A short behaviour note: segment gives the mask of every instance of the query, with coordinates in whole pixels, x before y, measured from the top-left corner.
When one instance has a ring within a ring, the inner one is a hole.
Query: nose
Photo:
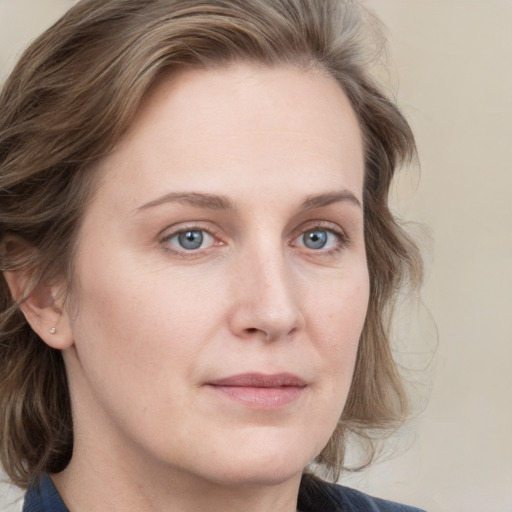
[[[304,325],[304,319],[300,306],[298,294],[291,271],[284,255],[276,251],[271,254],[257,254],[253,253],[240,258],[240,263],[233,281],[233,296],[234,302],[230,317],[230,328],[235,335],[241,338],[259,338],[267,341],[271,341],[288,338],[296,334]]]

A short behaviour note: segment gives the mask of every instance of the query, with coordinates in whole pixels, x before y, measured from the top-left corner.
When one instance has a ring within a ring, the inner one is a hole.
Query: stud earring
[[[51,335],[52,334],[55,334],[56,332],[56,328],[54,327],[53,326],[50,330]]]

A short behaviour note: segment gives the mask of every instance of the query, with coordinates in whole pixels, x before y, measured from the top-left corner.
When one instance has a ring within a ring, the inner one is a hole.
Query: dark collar
[[[300,485],[297,508],[302,512],[422,512],[418,509],[371,497],[356,490],[328,483],[310,475],[304,475]],[[50,477],[45,475],[40,482],[29,489],[26,494],[23,508],[23,512],[69,512]]]
[[[53,482],[49,476],[45,475],[38,483],[29,488],[25,496],[23,508],[23,512],[69,512],[61,498]]]

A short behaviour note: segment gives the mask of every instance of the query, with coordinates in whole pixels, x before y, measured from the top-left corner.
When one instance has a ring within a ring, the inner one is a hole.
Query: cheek
[[[91,410],[98,417],[105,417],[104,424],[115,424],[121,431],[147,438],[148,432],[155,435],[165,427],[177,431],[182,427],[174,422],[188,413],[183,404],[193,391],[187,384],[193,383],[196,365],[204,345],[201,340],[207,339],[208,324],[206,312],[202,309],[199,323],[197,296],[191,292],[183,292],[176,301],[161,280],[150,281],[140,274],[135,278],[119,279],[120,269],[101,279],[100,273],[80,290],[79,312],[74,327],[77,336],[75,344],[76,359],[71,369],[75,374],[73,380],[76,399],[74,405],[80,419],[85,425]],[[122,271],[123,276],[131,275]]]
[[[76,336],[75,345],[83,368],[97,379],[106,379],[105,375],[110,375],[119,387],[123,383],[130,387],[154,386],[174,379],[190,370],[194,362],[221,316],[219,301],[218,287],[204,279],[181,279],[178,273],[171,274],[164,269],[144,268],[144,264],[132,257],[116,255],[110,259],[108,252],[102,252],[101,257],[89,254],[82,259],[87,262],[87,268],[77,268],[83,278],[78,289],[77,315],[73,327]],[[212,287],[217,289],[217,294],[211,292]],[[142,381],[136,385],[136,376]]]
[[[369,293],[367,269],[363,266],[358,274],[331,281],[320,293],[314,295],[310,294],[307,308],[309,312],[307,322],[309,329],[308,337],[315,353],[310,359],[317,359],[321,377],[317,383],[314,402],[309,411],[308,429],[312,430],[315,441],[314,448],[317,454],[325,447],[337,426],[345,405],[351,386],[359,342],[366,316]],[[310,420],[316,417],[316,423]]]
[[[320,296],[316,296],[311,304],[310,324],[314,326],[314,331],[311,335],[317,346],[334,386],[338,387],[340,392],[347,392],[351,381],[360,338],[365,321],[368,306],[369,294],[369,279],[366,267],[361,267],[357,273],[351,273],[350,277],[332,282],[326,291]]]

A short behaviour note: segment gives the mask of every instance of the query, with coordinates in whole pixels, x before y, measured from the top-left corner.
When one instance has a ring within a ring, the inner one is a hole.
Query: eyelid
[[[219,230],[210,224],[199,221],[197,222],[187,222],[179,223],[175,225],[166,227],[158,236],[158,243],[163,246],[165,250],[176,255],[184,257],[197,257],[203,254],[213,246],[225,245],[220,236]],[[214,243],[207,247],[194,250],[181,249],[170,244],[168,241],[179,234],[187,232],[188,231],[201,231],[206,233],[213,238]]]
[[[328,231],[338,237],[338,242],[335,248],[327,249],[310,249],[303,245],[299,246],[305,248],[308,252],[312,253],[327,254],[336,252],[348,246],[351,242],[350,238],[344,229],[343,229],[337,224],[329,221],[321,220],[313,220],[304,223],[295,230],[292,235],[292,239],[290,245],[294,245],[293,243],[300,237],[304,235],[306,232],[316,230],[314,229]]]

